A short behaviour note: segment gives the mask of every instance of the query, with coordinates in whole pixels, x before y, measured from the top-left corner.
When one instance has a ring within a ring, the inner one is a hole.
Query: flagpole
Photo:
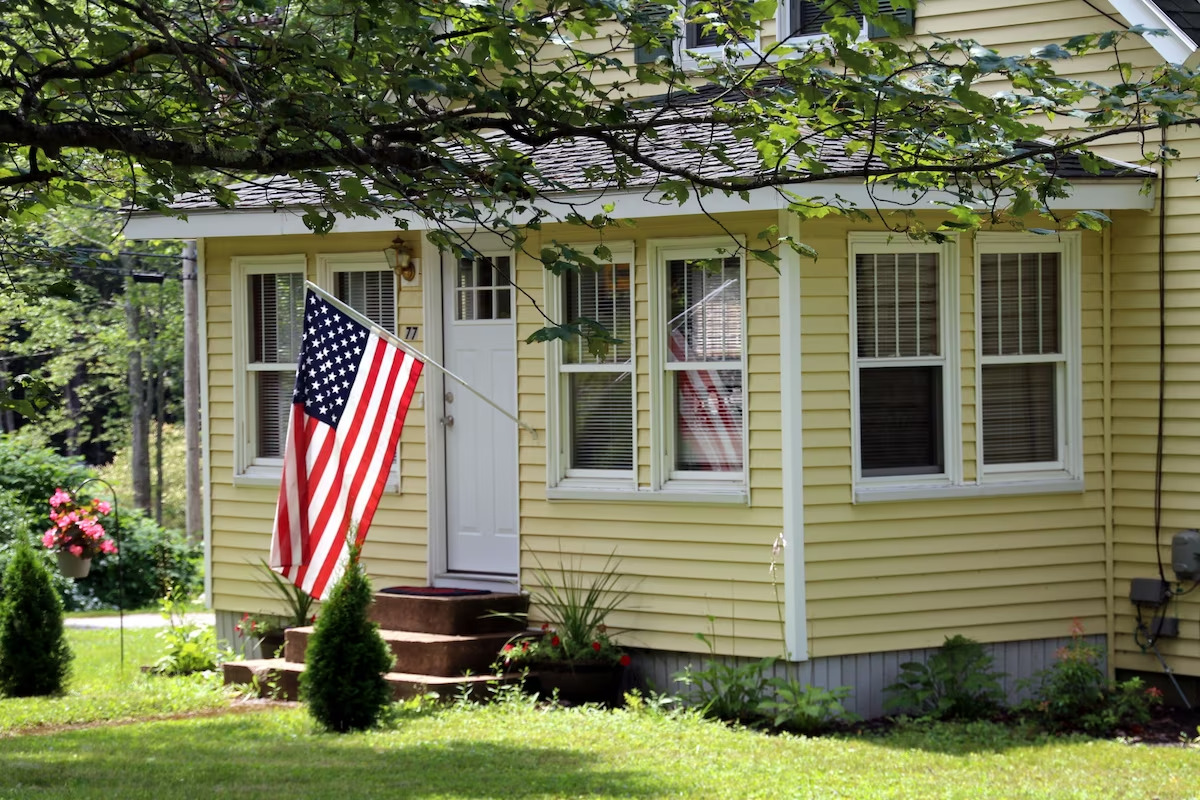
[[[348,316],[412,355],[438,370],[461,385],[491,407],[510,419],[521,428],[530,432],[536,441],[537,437],[536,430],[483,394],[464,379],[412,346],[396,335],[382,328],[344,302],[310,281],[306,281],[306,287]]]

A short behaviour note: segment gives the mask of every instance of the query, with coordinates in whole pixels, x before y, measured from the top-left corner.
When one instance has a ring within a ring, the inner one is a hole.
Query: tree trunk
[[[198,310],[199,304],[196,243],[190,242],[185,246],[183,270],[184,316],[184,404],[186,459],[186,524],[187,534],[194,543],[203,540],[202,504],[200,427],[203,422],[200,417],[200,375]]]
[[[134,284],[131,277],[127,277],[125,283],[125,304],[127,331],[131,344],[129,359],[128,381],[131,415],[131,462],[133,493],[133,506],[148,511],[151,503],[151,483],[149,449],[149,398],[143,374],[142,347],[139,325],[139,314],[133,303]],[[129,261],[122,257],[122,265],[129,269]]]

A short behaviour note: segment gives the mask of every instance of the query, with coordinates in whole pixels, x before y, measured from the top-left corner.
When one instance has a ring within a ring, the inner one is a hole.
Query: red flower
[[[521,647],[522,651],[528,651],[529,644],[528,640],[523,640],[521,643]]]
[[[503,652],[509,652],[513,650],[514,649],[514,645],[510,643],[506,644],[505,644],[503,648]]]
[[[622,666],[628,666],[631,662],[631,657],[627,654],[622,654],[619,660],[619,664]]]
[[[598,641],[593,641],[592,646],[593,650],[599,652],[602,648],[602,644]]]
[[[543,631],[548,631],[550,628],[550,623],[546,622],[542,624],[541,629]]]
[[[560,638],[556,635],[551,638],[550,643],[552,647],[558,647],[560,644]]]

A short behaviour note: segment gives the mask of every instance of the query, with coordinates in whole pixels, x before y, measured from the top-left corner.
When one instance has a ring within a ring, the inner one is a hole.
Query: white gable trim
[[[1197,44],[1179,28],[1150,0],[1110,0],[1112,7],[1132,25],[1140,25],[1154,29],[1166,29],[1166,35],[1145,35],[1146,40],[1168,63],[1183,64],[1197,51]]]
[[[237,210],[194,211],[185,219],[157,216],[133,216],[124,230],[127,239],[182,239],[307,234],[312,232],[304,226],[301,212],[287,209],[249,209]],[[787,211],[787,198],[778,190],[766,188],[748,192],[748,199],[716,193],[698,200],[694,195],[681,205],[644,190],[590,195],[586,191],[571,195],[571,211],[586,215],[603,212],[607,204],[614,205],[610,215],[620,218],[650,218],[747,211]],[[844,202],[861,208],[937,210],[945,203],[957,203],[957,196],[947,192],[931,192],[915,203],[912,192],[877,186],[869,190],[861,181],[831,181],[812,184],[808,189],[813,197],[839,198]],[[1142,180],[1126,179],[1085,179],[1074,185],[1071,196],[1051,201],[1051,209],[1152,210],[1154,198],[1142,192]],[[408,212],[378,217],[338,217],[332,231],[356,233],[397,230],[397,222],[411,230],[427,230],[433,227],[425,220]],[[541,207],[556,213],[564,208],[559,195],[540,199]]]

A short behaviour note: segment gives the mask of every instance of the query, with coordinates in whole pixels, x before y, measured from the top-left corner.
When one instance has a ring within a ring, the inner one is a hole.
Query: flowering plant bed
[[[50,510],[49,516],[53,524],[42,536],[42,544],[49,549],[74,556],[81,559],[90,559],[101,553],[110,554],[117,552],[117,546],[107,535],[99,519],[111,510],[110,504],[97,498],[81,503],[74,499],[68,491],[58,488],[49,500]]]

